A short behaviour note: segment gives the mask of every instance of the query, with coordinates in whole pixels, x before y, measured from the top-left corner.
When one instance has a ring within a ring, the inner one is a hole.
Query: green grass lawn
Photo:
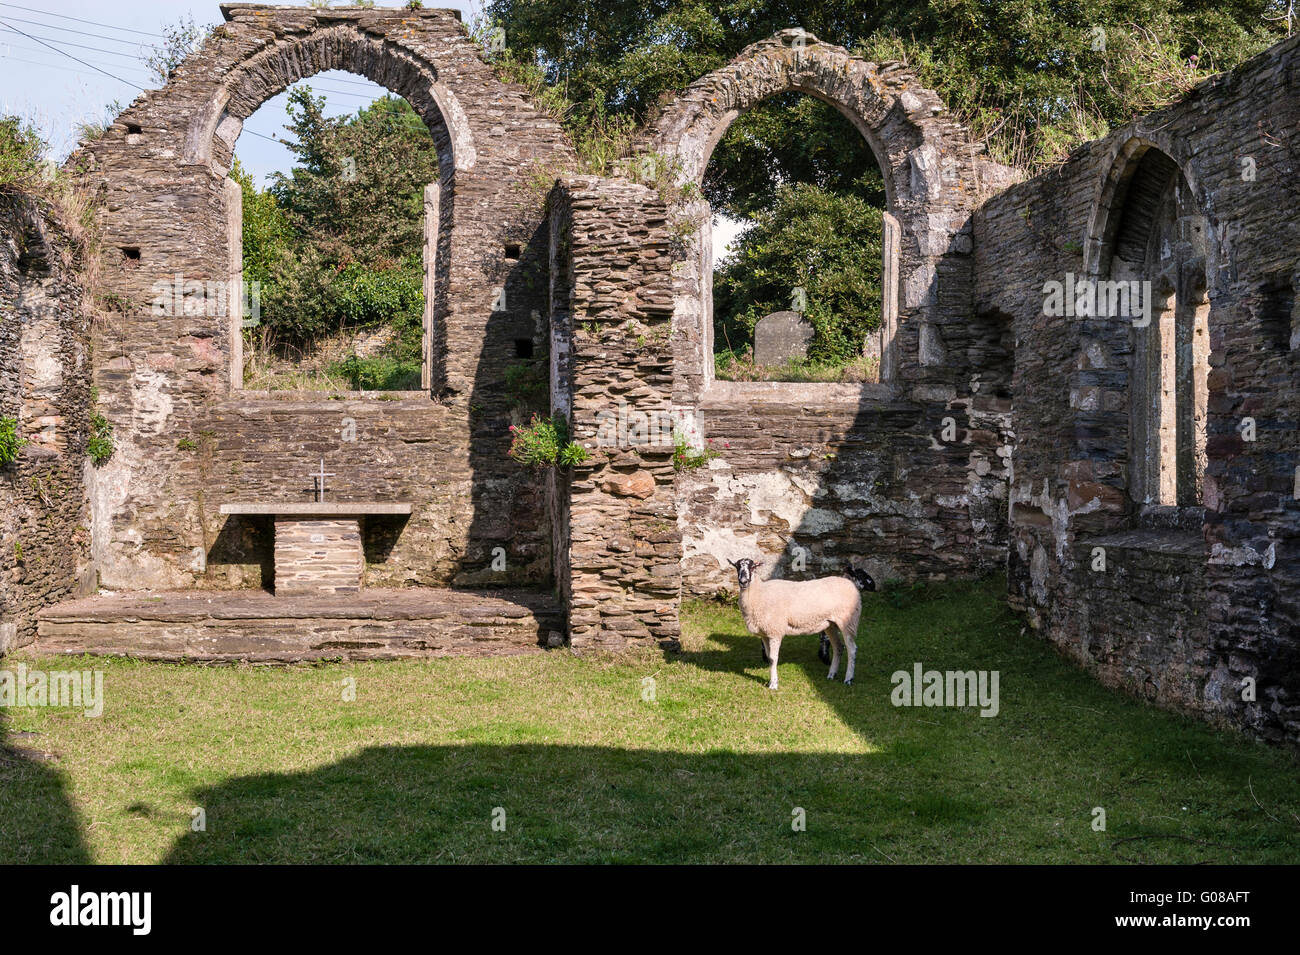
[[[870,595],[864,611],[855,687],[827,683],[813,637],[785,641],[779,691],[769,693],[756,639],[746,635],[735,607],[695,603],[684,614],[684,652],[668,656],[649,650],[618,656],[556,652],[503,659],[456,659],[289,668],[215,667],[90,660],[75,663],[104,669],[107,704],[98,720],[60,709],[3,710],[4,749],[0,749],[0,863],[16,862],[1087,862],[1300,862],[1300,766],[1295,757],[1101,688],[1048,649],[1003,606],[998,583],[944,586],[900,609]],[[974,709],[894,708],[889,675],[920,661],[926,668],[1000,671],[1000,714],[985,719]],[[75,662],[22,652],[0,665],[71,669]],[[206,832],[189,831],[194,807],[206,812]],[[1106,831],[1093,831],[1093,807],[1106,809]],[[356,701],[343,701],[343,680],[355,678]],[[791,829],[796,806],[806,813],[806,831]],[[643,700],[646,677],[654,678],[655,700]],[[496,808],[504,810],[504,832],[491,825]]]

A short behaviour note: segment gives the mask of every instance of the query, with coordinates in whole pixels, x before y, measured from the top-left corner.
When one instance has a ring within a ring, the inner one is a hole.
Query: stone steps
[[[275,596],[260,590],[152,592],[103,594],[61,603],[38,614],[37,653],[111,655],[170,661],[284,663],[337,659],[355,660],[421,657],[505,655],[536,651],[564,632],[563,612],[548,591],[466,591],[425,588],[396,589],[372,588],[359,593],[308,597]]]

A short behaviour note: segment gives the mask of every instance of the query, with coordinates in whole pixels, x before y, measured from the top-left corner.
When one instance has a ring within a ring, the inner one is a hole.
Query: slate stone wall
[[[813,576],[864,565],[882,580],[978,575],[1001,565],[1005,552],[1005,505],[1012,350],[1005,322],[971,314],[972,210],[1016,175],[988,160],[933,93],[900,64],[874,64],[800,31],[787,30],[747,48],[731,63],[691,84],[654,122],[645,149],[662,154],[683,184],[699,186],[715,144],[738,113],[776,93],[794,89],[837,106],[867,140],[881,168],[899,241],[884,263],[863,263],[887,273],[881,341],[882,385],[727,383],[712,378],[708,204],[688,198],[672,214],[697,226],[684,240],[675,268],[674,399],[680,408],[698,414],[700,440],[710,440],[720,456],[679,479],[688,593],[709,594],[736,586],[726,559],[763,556],[779,576]]]
[[[178,500],[151,525],[154,552],[177,565],[191,567],[197,585],[221,589],[270,585],[273,540],[269,518],[218,516],[219,504],[235,501],[312,500],[314,484],[311,474],[324,460],[328,500],[414,502],[410,518],[372,518],[365,523],[366,586],[547,586],[551,580],[551,544],[544,474],[528,471],[506,458],[509,438],[507,413],[470,415],[454,401],[436,402],[421,394],[351,396],[326,401],[300,392],[229,399],[202,410],[189,430],[171,435],[171,482],[196,489],[188,499]],[[494,549],[504,549],[505,571],[494,570]],[[502,384],[495,383],[498,406],[506,404]]]
[[[1162,703],[1250,729],[1266,739],[1300,741],[1300,549],[1300,507],[1295,488],[1300,451],[1296,316],[1298,157],[1295,93],[1300,76],[1299,40],[1292,38],[1230,73],[1205,81],[1177,104],[1142,118],[1076,151],[1064,165],[991,199],[975,216],[975,313],[1006,317],[1016,341],[1013,424],[1016,439],[1011,509],[1011,597],[1041,634],[1110,682]],[[1133,340],[1128,320],[1044,316],[1044,282],[1097,272],[1104,255],[1109,219],[1122,213],[1118,190],[1126,158],[1150,146],[1175,160],[1207,222],[1210,356],[1205,509],[1184,508],[1155,519],[1134,500],[1134,414]],[[1253,419],[1255,441],[1245,440],[1247,418]]]
[[[75,271],[81,265],[69,240],[29,197],[0,196],[0,410],[0,416],[15,419],[19,435],[28,442],[14,462],[0,467],[0,655],[34,640],[36,629],[35,613],[40,609],[93,588],[93,575],[89,571],[89,535],[84,483],[88,466],[85,452],[90,391],[88,380],[88,317]]]
[[[654,190],[625,180],[576,177],[562,181],[551,195],[557,231],[556,271],[567,294],[559,307],[566,320],[556,334],[566,358],[557,364],[557,392],[571,397],[572,439],[588,449],[589,456],[557,489],[563,497],[559,512],[568,514],[568,578],[561,590],[569,599],[570,641],[575,647],[619,647],[634,639],[652,639],[671,646],[678,640],[681,585],[681,533],[678,527],[672,437],[672,242],[666,204]],[[667,426],[653,433],[638,431],[640,418]]]
[[[718,382],[699,413],[700,426],[719,456],[679,476],[679,501],[684,553],[684,588],[704,597],[736,590],[735,575],[726,560],[761,558],[774,576],[804,578],[841,573],[850,566],[867,569],[878,582],[975,576],[1000,570],[1006,555],[1005,494],[1010,448],[1002,427],[1010,408],[1008,399],[976,396],[929,405],[890,398],[887,387],[774,384],[759,387]]]
[[[359,592],[365,564],[360,522],[353,518],[306,520],[295,518],[274,518],[275,577],[275,595],[280,596],[308,596]]]
[[[91,480],[95,560],[105,585],[125,589],[254,586],[256,574],[211,572],[210,563],[259,567],[268,560],[270,539],[214,516],[218,505],[230,499],[303,500],[303,475],[324,457],[339,499],[412,501],[411,530],[369,574],[370,583],[538,584],[550,581],[550,530],[543,477],[523,471],[506,457],[513,403],[504,383],[506,370],[531,349],[545,348],[547,239],[537,174],[566,165],[573,153],[556,123],[530,105],[523,88],[500,82],[453,10],[320,9],[224,5],[227,23],[158,90],[142,94],[98,140],[68,161],[103,192],[106,288],[120,308],[97,328],[95,375],[106,413],[119,435],[118,453]],[[429,125],[439,152],[440,174],[428,391],[398,395],[254,394],[240,391],[237,314],[155,314],[156,283],[225,281],[239,276],[237,192],[226,178],[242,123],[266,100],[301,78],[332,68],[355,71],[404,96]],[[356,419],[361,436],[355,443],[341,439],[344,416]],[[505,572],[489,567],[497,545],[508,552]],[[224,539],[237,542],[234,554],[213,546]]]

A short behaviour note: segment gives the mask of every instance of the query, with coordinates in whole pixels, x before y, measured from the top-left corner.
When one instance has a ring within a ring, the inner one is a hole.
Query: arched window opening
[[[854,123],[833,104],[794,89],[768,97],[734,117],[708,158],[701,187],[711,217],[700,254],[709,256],[702,269],[702,314],[706,338],[706,379],[813,381],[879,381],[882,377],[882,340],[896,324],[898,224],[887,211],[886,186],[876,155]]]
[[[1151,146],[1133,155],[1118,185],[1106,242],[1110,260],[1103,264],[1111,281],[1138,283],[1147,309],[1132,320],[1131,437],[1130,491],[1134,502],[1150,517],[1167,509],[1197,507],[1203,504],[1206,450],[1210,307],[1207,276],[1208,230],[1188,182],[1172,158]]]
[[[410,103],[359,76],[335,69],[298,82],[262,105],[244,125],[227,185],[231,222],[232,267],[248,288],[237,320],[232,372],[234,388],[259,391],[406,392],[428,389],[433,273],[439,218],[439,154],[429,130]]]

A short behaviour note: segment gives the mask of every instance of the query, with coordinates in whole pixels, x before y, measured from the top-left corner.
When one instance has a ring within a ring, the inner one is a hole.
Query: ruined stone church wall
[[[735,591],[735,575],[725,560],[763,557],[766,569],[794,579],[835,574],[850,566],[867,569],[877,581],[961,578],[999,572],[1005,563],[1005,476],[1007,443],[1001,426],[1009,404],[1006,398],[966,397],[932,403],[898,401],[869,386],[803,386],[782,384],[770,389],[780,396],[757,399],[754,387],[724,389],[699,410],[699,427],[718,450],[719,456],[678,476],[679,520],[683,529],[684,585],[688,593],[704,596]]]
[[[50,223],[21,202],[0,210],[9,242],[1,252],[0,410],[40,437],[0,474],[0,651],[30,639],[33,611],[95,581],[114,588],[255,587],[269,580],[270,522],[219,517],[222,502],[307,498],[311,470],[324,458],[333,499],[413,501],[411,521],[367,524],[368,585],[556,585],[574,646],[620,647],[637,640],[677,641],[681,598],[735,587],[727,558],[763,556],[781,576],[813,576],[863,566],[879,580],[972,576],[1007,567],[1011,600],[1037,632],[1109,684],[1279,740],[1300,741],[1300,390],[1300,263],[1298,259],[1300,38],[1287,41],[1166,108],[1075,150],[1065,163],[1027,181],[984,158],[935,97],[898,65],[870,63],[787,30],[689,87],[653,126],[643,147],[697,186],[713,146],[739,110],[795,88],[845,109],[882,164],[898,247],[888,261],[884,380],[870,385],[712,382],[706,317],[708,208],[628,179],[569,175],[572,152],[558,126],[494,73],[451,13],[230,6],[226,25],[158,91],[145,94],[72,162],[103,197],[103,312],[91,333]],[[241,124],[268,96],[327,68],[352,68],[406,96],[432,127],[441,179],[428,194],[434,299],[429,391],[386,395],[254,393],[237,388],[238,330],[230,315],[154,311],[155,282],[228,280],[239,272],[240,250],[228,170]],[[1149,146],[1176,163],[1205,231],[1209,352],[1204,509],[1181,507],[1155,521],[1135,497],[1138,363],[1128,320],[1046,315],[1045,282],[1104,277],[1105,250],[1128,215],[1126,163]],[[528,349],[551,358],[551,402],[591,457],[568,471],[529,472],[507,458],[511,399],[506,373]],[[118,449],[103,467],[85,466],[85,430],[92,377]],[[696,469],[674,467],[673,431],[717,452]],[[647,441],[627,434],[622,408],[654,419],[660,431]],[[491,569],[497,547],[507,555],[506,572]]]
[[[18,434],[27,441],[14,462],[0,466],[0,655],[31,642],[35,636],[35,615],[38,610],[94,587],[93,575],[89,574],[89,536],[85,486],[88,464],[85,451],[89,410],[89,318],[76,270],[80,264],[70,240],[30,197],[0,197],[0,348],[0,416],[15,419]]]
[[[1294,487],[1300,452],[1296,291],[1299,188],[1296,91],[1300,76],[1300,45],[1292,38],[1235,70],[1201,84],[1180,102],[1137,120],[1075,151],[1065,164],[989,200],[975,215],[975,312],[1010,316],[1016,341],[1012,430],[1015,435],[1009,566],[1012,599],[1041,634],[1105,681],[1160,703],[1249,728],[1268,739],[1300,740],[1300,611],[1294,586],[1300,572],[1300,505]],[[1209,361],[1204,516],[1184,508],[1194,528],[1151,526],[1130,489],[1142,452],[1133,450],[1136,422],[1133,338],[1128,319],[1046,316],[1044,282],[1091,274],[1102,259],[1109,216],[1126,214],[1110,188],[1127,155],[1147,144],[1172,157],[1190,188],[1208,233]],[[1244,438],[1250,418],[1256,440]]]
[[[935,95],[899,63],[874,64],[800,31],[786,31],[746,48],[733,62],[693,83],[657,118],[646,147],[665,156],[687,183],[699,183],[716,143],[737,114],[774,94],[793,89],[826,101],[844,112],[874,153],[886,183],[885,262],[863,263],[864,269],[883,269],[885,292],[881,335],[882,381],[879,385],[754,383],[711,381],[708,204],[689,200],[675,214],[698,225],[684,242],[675,271],[675,402],[697,416],[698,440],[709,440],[719,456],[678,476],[686,593],[709,595],[736,586],[727,559],[762,556],[779,576],[810,576],[840,572],[848,565],[867,567],[879,580],[975,576],[1001,567],[1006,553],[1005,492],[1009,451],[1011,344],[1005,322],[970,313],[973,256],[971,212],[982,199],[1004,187],[1014,172],[989,161]]]
[[[311,494],[310,473],[324,457],[332,500],[410,500],[415,510],[404,530],[372,521],[367,582],[374,584],[544,585],[551,580],[551,536],[543,478],[507,459],[512,404],[504,376],[528,351],[543,354],[547,309],[544,192],[533,183],[573,155],[557,123],[531,106],[522,87],[501,82],[453,11],[280,8],[236,4],[223,7],[227,22],[156,91],[145,93],[120,115],[106,134],[69,161],[102,189],[106,286],[119,308],[97,330],[95,372],[103,409],[119,437],[118,451],[91,481],[95,560],[106,586],[125,588],[248,587],[263,581],[270,556],[270,522],[219,517],[219,504],[241,500],[304,500]],[[155,314],[156,282],[237,280],[239,272],[238,189],[226,178],[242,123],[267,99],[297,80],[336,67],[360,73],[405,97],[429,125],[440,157],[430,253],[436,253],[428,392],[395,394],[255,393],[240,390],[238,321],[225,314]],[[505,550],[506,570],[491,567],[497,547]]]

